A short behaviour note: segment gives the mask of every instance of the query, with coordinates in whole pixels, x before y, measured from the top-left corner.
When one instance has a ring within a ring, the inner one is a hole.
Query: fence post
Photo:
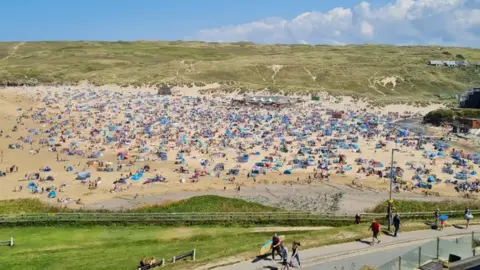
[[[440,246],[440,239],[441,238],[437,237],[437,245],[436,250],[437,248],[436,253],[436,259],[439,259],[439,254],[440,256],[439,252]]]
[[[10,246],[14,246],[14,240],[13,236],[11,236],[10,241]]]
[[[475,246],[474,241],[474,233],[473,230],[471,236],[472,234],[471,238],[472,236],[471,240],[472,250]]]
[[[162,266],[166,265],[165,264],[165,259],[162,259]]]
[[[174,256],[172,262],[173,263],[177,262],[176,261],[176,256]]]
[[[402,269],[401,264],[401,257],[399,257],[398,260],[398,269],[401,270]]]
[[[194,249],[193,252],[192,258],[195,262],[196,256],[196,249]]]
[[[421,247],[420,245],[419,250],[418,265],[419,268],[421,265]]]

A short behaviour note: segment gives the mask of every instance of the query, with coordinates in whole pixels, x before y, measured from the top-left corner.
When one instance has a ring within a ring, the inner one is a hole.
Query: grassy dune
[[[275,91],[283,91],[289,93],[312,93],[322,90],[329,91],[334,94],[349,94],[368,97],[373,99],[407,101],[432,99],[432,94],[458,92],[480,83],[480,68],[442,68],[425,66],[428,60],[454,60],[463,57],[472,63],[480,60],[480,50],[464,48],[408,46],[402,47],[379,45],[330,46],[288,45],[257,45],[243,42],[230,44],[194,42],[95,42],[79,41],[77,42],[54,42],[0,43],[0,84],[14,83],[43,84],[71,84],[86,80],[98,85],[113,83],[124,85],[155,85],[162,83],[181,85],[220,82],[224,84],[223,91],[270,88]],[[395,88],[392,81],[386,77],[395,77]],[[275,76],[276,65],[282,65]]]
[[[196,196],[188,199],[156,205],[146,205],[130,211],[133,212],[171,213],[182,212],[189,212],[193,213],[198,212],[275,212],[281,210],[281,209],[243,200],[224,197],[213,195],[206,195],[202,196]],[[15,199],[11,200],[0,200],[0,214],[31,213],[45,213],[68,212],[74,211],[79,212],[88,212],[89,210],[73,210],[71,209],[48,205],[37,199]],[[90,210],[95,212],[99,212],[98,210]]]
[[[395,210],[401,213],[416,212],[434,212],[438,207],[442,211],[460,211],[465,210],[466,206],[472,210],[480,210],[480,201],[456,201],[448,200],[436,202],[432,201],[426,201],[404,200],[395,200],[394,203]],[[367,211],[374,213],[386,213],[386,203],[380,203],[372,209]]]

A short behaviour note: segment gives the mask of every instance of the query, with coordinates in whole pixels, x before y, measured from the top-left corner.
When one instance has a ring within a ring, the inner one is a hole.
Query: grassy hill
[[[148,205],[128,211],[130,212],[169,213],[174,213],[189,212],[193,213],[200,212],[270,212],[285,211],[281,209],[243,200],[212,195],[205,195],[192,197],[188,199],[156,205]],[[83,210],[81,209],[75,210],[68,208],[63,208],[58,206],[48,205],[37,199],[14,199],[10,200],[0,200],[0,214],[31,213],[46,213],[69,212],[98,212],[98,210]],[[112,211],[102,210],[102,212],[116,212]]]
[[[291,45],[258,45],[244,42],[230,44],[194,42],[79,42],[54,42],[0,43],[0,84],[54,84],[58,83],[71,84],[86,80],[97,85],[116,83],[120,85],[156,85],[162,83],[180,85],[219,82],[223,84],[223,91],[270,88],[275,91],[303,93],[311,93],[324,90],[334,93],[358,95],[381,100],[406,100],[431,99],[433,94],[458,92],[480,84],[480,67],[458,68],[430,67],[425,64],[430,60],[457,60],[466,59],[472,63],[480,60],[480,49],[410,46],[402,47],[379,45],[329,46]]]

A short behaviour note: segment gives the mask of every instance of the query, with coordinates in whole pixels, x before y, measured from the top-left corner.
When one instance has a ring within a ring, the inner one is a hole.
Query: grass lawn
[[[155,256],[158,260],[163,258],[168,259],[183,252],[196,248],[197,252],[197,262],[180,262],[174,265],[168,264],[165,269],[179,268],[186,269],[221,260],[235,255],[239,260],[252,258],[256,256],[261,245],[271,237],[272,232],[256,232],[255,228],[237,227],[187,227],[123,226],[67,227],[58,227],[32,227],[0,228],[0,240],[7,240],[12,234],[15,238],[16,246],[12,247],[0,247],[2,251],[0,258],[0,269],[134,269],[142,256]],[[293,239],[301,241],[303,248],[308,248],[337,243],[352,241],[370,236],[366,225],[339,227],[313,231],[287,231],[282,233],[282,228],[277,228],[277,232],[287,236],[286,242],[289,246]],[[421,221],[406,221],[403,225],[403,231],[427,228]],[[454,223],[453,219],[450,224]]]

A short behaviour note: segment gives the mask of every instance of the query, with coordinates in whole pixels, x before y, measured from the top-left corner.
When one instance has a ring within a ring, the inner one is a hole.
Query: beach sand
[[[354,163],[355,158],[373,159],[389,166],[393,147],[402,150],[394,155],[397,165],[405,168],[405,180],[409,181],[415,172],[407,169],[406,162],[422,163],[442,180],[453,177],[442,173],[441,168],[447,158],[438,157],[435,165],[430,165],[430,161],[422,156],[423,151],[389,141],[383,149],[376,149],[376,142],[382,138],[369,141],[360,139],[357,143],[362,152],[358,154],[351,150],[338,150],[339,154],[345,154],[352,170],[342,175],[332,174],[329,181],[312,179],[315,166],[304,169],[294,169],[291,175],[280,173],[289,167],[287,163],[296,158],[299,145],[294,142],[289,147],[288,153],[277,152],[277,159],[284,162],[278,171],[269,170],[266,175],[260,174],[254,178],[247,178],[247,174],[256,163],[275,152],[271,147],[280,145],[278,141],[274,141],[268,150],[263,149],[262,144],[254,145],[255,138],[247,138],[239,140],[248,148],[244,152],[250,153],[261,152],[261,156],[251,155],[247,163],[237,163],[237,157],[241,150],[212,144],[208,149],[189,144],[190,155],[184,155],[185,162],[182,166],[190,171],[187,175],[175,172],[180,166],[175,163],[179,148],[174,139],[162,146],[169,157],[167,161],[158,160],[154,152],[160,140],[139,132],[129,145],[106,144],[101,138],[96,142],[90,140],[92,128],[104,129],[107,121],[113,123],[125,122],[124,112],[130,112],[141,118],[163,117],[163,103],[154,109],[152,105],[141,107],[129,102],[145,95],[145,99],[157,98],[155,88],[120,88],[114,85],[99,87],[82,85],[67,87],[21,87],[0,89],[0,117],[3,134],[0,139],[1,160],[0,171],[7,170],[14,165],[18,166],[18,172],[8,173],[6,177],[1,177],[0,199],[38,198],[45,202],[76,208],[82,207],[96,209],[104,208],[118,210],[182,199],[198,195],[213,194],[250,200],[297,210],[327,211],[333,194],[342,193],[338,211],[344,213],[359,212],[388,198],[389,181],[384,178],[359,176],[356,172],[360,166]],[[212,121],[226,113],[215,115],[216,111],[225,111],[229,106],[210,96],[200,104],[182,103],[179,96],[205,97],[198,92],[217,85],[208,85],[201,88],[174,88],[176,96],[168,98],[178,100],[168,108],[170,116],[177,119],[184,128],[179,134],[191,137],[205,127],[217,129],[219,134],[224,134],[228,123],[216,121],[209,126],[208,121],[202,120],[195,126],[195,116],[191,116],[188,124],[182,125],[189,117],[174,114],[173,106],[185,106],[184,112],[194,109],[208,111]],[[461,197],[450,183],[433,184],[432,190],[441,196],[422,196],[422,189],[394,194],[395,198],[426,200],[436,200]],[[25,175],[39,172],[40,167],[51,167],[50,172],[40,172],[41,177],[53,176],[53,182],[36,182],[39,188],[55,187],[57,191],[56,199],[48,199],[47,192],[34,194],[26,188],[30,180],[23,180]],[[49,151],[49,145],[39,145],[40,139],[49,140],[48,134],[42,132],[36,135],[31,130],[49,129],[63,121],[69,122],[57,130],[71,130],[70,136],[64,144],[59,142],[60,133],[52,136],[59,145],[56,152]],[[339,101],[324,95],[320,105],[333,110],[356,110],[366,108],[369,104],[346,97]],[[390,105],[372,112],[385,115],[389,112],[403,114],[407,111],[413,113],[424,114],[440,105],[418,108],[401,105]],[[151,169],[138,181],[127,180],[127,184],[117,185],[115,192],[113,182],[129,172],[133,173],[146,165]],[[86,165],[87,160],[96,160],[124,165],[120,171],[110,172],[98,172],[95,167]],[[101,151],[104,156],[94,159],[57,152],[63,148],[72,148],[72,142],[79,142],[78,149],[88,154]],[[92,180],[102,178],[96,189],[92,189],[75,178],[78,171],[90,171]],[[91,106],[109,104],[118,104],[117,109],[109,108],[103,110],[95,107],[84,111],[72,109],[70,113],[66,113],[66,105],[78,106],[87,104]],[[279,112],[295,116],[305,112],[306,106],[315,102],[309,101]],[[72,98],[76,93],[87,90],[98,93],[98,97],[87,101]],[[33,144],[22,142],[23,149],[9,149],[9,144],[19,143],[19,137],[34,139]],[[144,180],[160,175],[169,181],[165,183],[143,184]],[[190,178],[196,169],[208,173],[192,183]],[[216,163],[224,163],[225,169],[218,178],[213,170]],[[227,176],[226,171],[239,166],[240,174],[232,181],[232,176]],[[121,151],[129,151],[129,160],[117,161],[117,154]],[[32,115],[41,111],[45,119],[57,119],[50,121],[33,120]],[[107,93],[118,92],[116,99],[109,100],[102,97]],[[150,148],[150,153],[139,153],[141,146]],[[267,114],[269,109],[257,109],[255,114]],[[210,161],[205,168],[200,163],[201,158]],[[72,202],[57,202],[59,198],[71,198]],[[72,166],[75,172],[66,172],[65,166]],[[143,157],[144,161],[138,160],[127,166],[136,157]],[[296,204],[295,200],[306,201],[308,205]],[[57,155],[67,161],[57,163]],[[135,133],[132,124],[129,128],[129,134]],[[214,153],[224,153],[225,157],[211,155]],[[89,123],[92,125],[74,126],[82,123]],[[328,197],[323,201],[319,200],[321,196]],[[74,203],[81,198],[82,204]],[[14,125],[19,128],[13,133]],[[18,191],[20,185],[24,190]]]

